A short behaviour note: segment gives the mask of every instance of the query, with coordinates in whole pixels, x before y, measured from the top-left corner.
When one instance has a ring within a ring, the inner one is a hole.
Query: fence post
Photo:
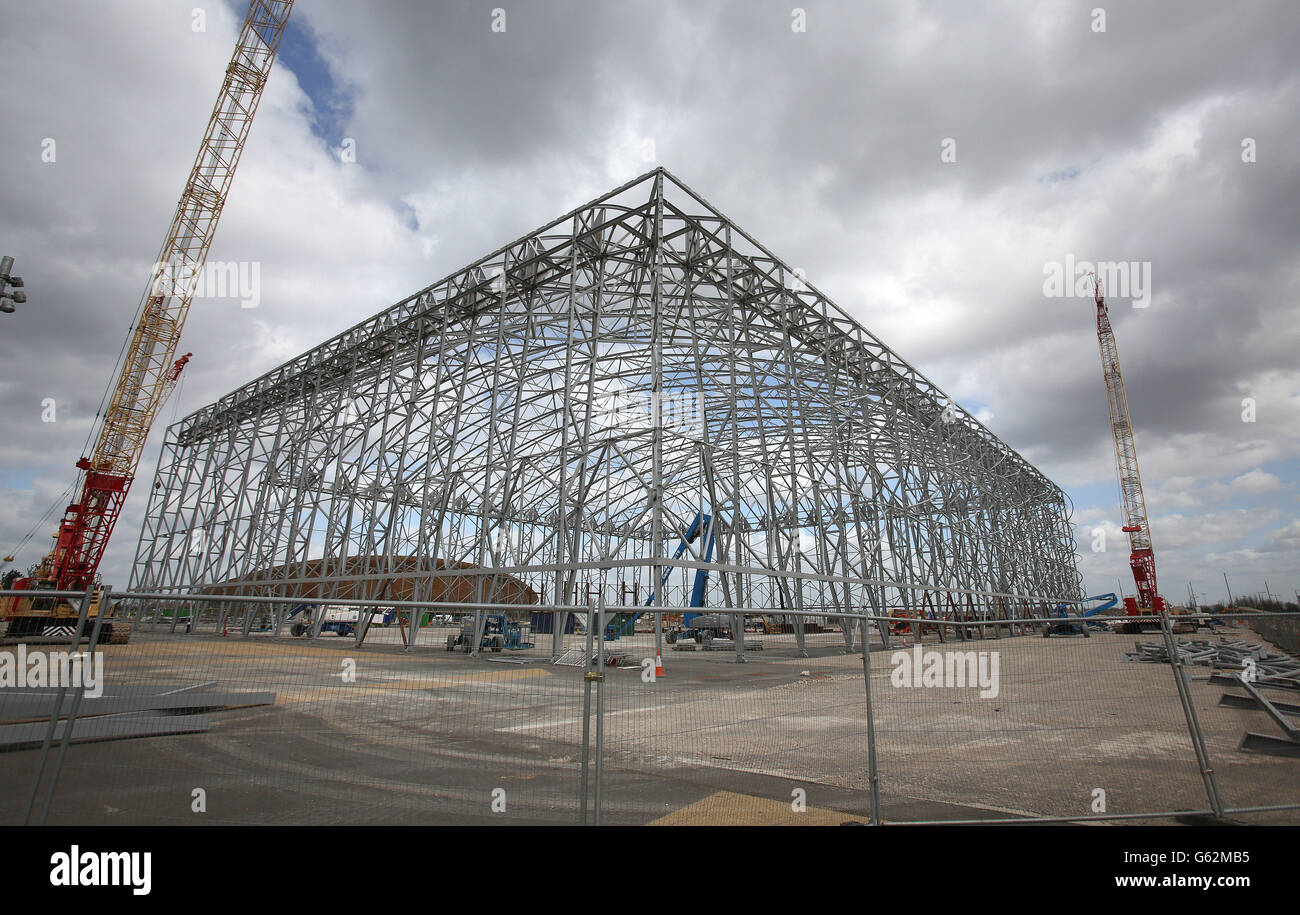
[[[1223,818],[1223,808],[1219,795],[1212,766],[1190,693],[1183,663],[1165,610],[1161,609],[1158,613],[1161,629],[1179,697],[1187,723],[1197,762],[1212,810],[1216,818]]]
[[[874,727],[874,717],[871,692],[870,631],[868,624],[868,617],[865,613],[860,619],[867,729],[871,822],[873,826],[880,825],[879,808],[879,777],[876,750],[876,739]]]
[[[596,679],[596,713],[594,779],[594,795],[593,799],[594,813],[593,821],[595,826],[601,826],[602,806],[602,796],[604,707],[605,701],[603,684],[605,663],[604,656],[605,610],[604,577],[602,574],[600,594],[597,606],[597,663],[598,673]]]
[[[66,683],[58,688],[43,742],[25,813],[24,824],[30,826],[38,790],[43,779],[54,734],[67,690]],[[93,589],[87,588],[83,594],[79,607],[77,624],[71,640],[72,651],[78,650],[93,593]],[[44,806],[48,810],[48,801]]]
[[[743,612],[732,614],[730,620],[732,625],[735,648],[735,663],[746,663],[745,653],[745,614]]]
[[[75,690],[48,787],[46,791],[37,825],[45,825],[51,803],[56,790],[65,756],[75,727],[80,704],[85,692],[85,683],[73,686]],[[102,588],[99,592],[97,613],[88,644],[89,663],[93,664],[95,648],[98,643],[108,603],[108,591]],[[73,647],[73,652],[79,652],[80,648],[80,626]]]
[[[595,680],[595,673],[593,669],[593,614],[588,600],[588,612],[586,616],[586,648],[584,668],[584,688],[581,767],[580,782],[580,825],[586,826],[588,822],[588,795],[590,743],[590,732],[592,697],[592,685]]]

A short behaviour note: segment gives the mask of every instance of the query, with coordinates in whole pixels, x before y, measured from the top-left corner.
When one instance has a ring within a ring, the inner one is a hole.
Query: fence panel
[[[872,691],[884,820],[893,822],[1018,818],[1066,818],[1209,810],[1209,803],[1170,667],[1126,661],[1132,638],[1075,619],[1045,638],[1043,630],[1063,624],[1057,619],[1009,625],[957,628],[926,625],[920,634],[895,624],[891,648],[872,653]]]
[[[397,628],[375,628],[359,649],[354,638],[323,631],[315,639],[262,628],[260,617],[245,635],[243,611],[236,601],[230,612],[193,613],[193,623],[152,614],[134,624],[129,643],[98,645],[96,686],[85,693],[49,812],[50,824],[225,823],[387,824],[392,823],[577,823],[581,772],[569,745],[579,719],[581,692],[573,682],[553,674],[544,656],[488,651],[476,657],[446,649],[444,637],[457,627],[430,627],[408,651]],[[7,758],[11,784],[29,786],[39,766],[40,749],[13,746]],[[531,728],[542,717],[564,720],[558,740],[543,739]],[[24,798],[9,795],[0,809],[4,822],[22,822]],[[10,702],[7,719],[22,711]]]
[[[1222,803],[1230,818],[1241,822],[1294,824],[1300,820],[1296,807],[1300,800],[1300,663],[1297,652],[1284,647],[1300,622],[1300,613],[1218,613],[1206,619],[1210,627],[1176,637]],[[1250,808],[1290,805],[1290,809],[1254,811]]]
[[[607,643],[606,650],[627,658],[628,666],[606,667],[603,744],[603,822],[666,825],[829,825],[870,820],[867,723],[861,654],[846,654],[839,618],[809,618],[802,648],[790,624],[765,632],[759,614],[738,614],[749,622],[738,647],[734,625],[729,625],[730,638],[664,640],[663,675],[655,675],[656,652],[651,617],[645,617],[639,633]]]
[[[7,638],[0,652],[8,676],[0,693],[0,743],[8,775],[0,801],[0,823],[103,824],[814,824],[1112,818],[1142,822],[1218,812],[1251,822],[1295,823],[1299,818],[1300,661],[1267,638],[1298,625],[1300,614],[1218,614],[1197,632],[1120,632],[1100,621],[1024,618],[999,621],[787,614],[779,622],[757,610],[722,616],[725,630],[687,632],[680,608],[649,611],[638,619],[577,607],[548,612],[512,618],[519,608],[469,607],[468,624],[439,606],[405,606],[357,632],[363,617],[315,616],[305,625],[292,600],[119,596],[136,614],[128,643],[101,643],[86,657],[42,638]],[[1169,645],[1176,645],[1190,710],[1183,703]],[[50,710],[63,686],[62,710],[52,731]],[[59,744],[75,711],[71,741],[64,754]],[[871,652],[860,653],[864,627]]]

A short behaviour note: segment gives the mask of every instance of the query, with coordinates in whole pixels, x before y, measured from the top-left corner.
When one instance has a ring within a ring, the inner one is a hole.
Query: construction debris
[[[1259,709],[1265,712],[1280,727],[1288,741],[1300,745],[1300,729],[1291,719],[1287,711],[1279,707],[1261,693],[1252,681],[1242,678],[1241,687],[1246,690],[1250,699],[1254,701]]]
[[[82,720],[79,716],[70,742],[74,744],[152,736],[163,736],[206,732],[212,722],[208,715],[161,715],[157,713],[138,713],[121,717],[97,717]],[[37,723],[0,725],[0,749],[7,751],[37,748],[42,746],[48,727],[47,723]],[[66,719],[57,722],[52,740],[61,742],[67,724]]]
[[[1220,698],[1219,706],[1253,710],[1258,710],[1259,706],[1254,698],[1247,696],[1242,696],[1230,693],[1224,693]],[[1277,700],[1270,700],[1274,708],[1289,715],[1300,716],[1300,704],[1291,703]],[[1225,682],[1218,684],[1236,686],[1241,685],[1239,678],[1224,678]]]
[[[1241,680],[1241,674],[1236,673],[1232,674],[1213,674],[1207,680],[1211,685],[1224,686],[1238,686]],[[1266,682],[1259,684],[1274,689],[1285,689],[1300,692],[1300,680],[1290,679],[1272,679]]]
[[[1179,662],[1241,672],[1230,674],[1214,674],[1208,678],[1209,684],[1244,689],[1248,695],[1224,694],[1220,700],[1220,706],[1265,712],[1282,731],[1283,737],[1246,732],[1238,749],[1282,756],[1300,757],[1300,727],[1290,717],[1300,713],[1300,705],[1274,701],[1260,693],[1260,687],[1295,690],[1300,688],[1300,660],[1266,646],[1241,640],[1220,639],[1217,643],[1206,640],[1173,640]],[[1125,653],[1126,660],[1154,663],[1170,663],[1170,652],[1164,642],[1138,642],[1134,651]]]
[[[597,657],[594,653],[589,660],[583,648],[571,648],[554,658],[551,663],[555,665],[578,667],[586,667],[589,663],[593,666],[597,666]],[[604,659],[605,666],[618,667],[635,666],[630,653],[625,651],[606,651]]]
[[[736,644],[733,639],[725,638],[714,638],[701,646],[704,651],[728,651],[735,652]],[[746,639],[744,643],[744,649],[747,651],[759,651],[763,650],[763,642],[759,639]]]
[[[1239,749],[1265,753],[1271,755],[1289,757],[1300,757],[1300,743],[1283,738],[1249,732],[1242,739]]]
[[[1240,640],[1219,639],[1218,643],[1203,639],[1175,640],[1175,647],[1181,663],[1235,670],[1253,669],[1253,681],[1262,684],[1276,683],[1286,685],[1300,677],[1300,660],[1262,645]],[[1135,651],[1125,653],[1126,660],[1154,663],[1169,663],[1170,659],[1166,644],[1162,642],[1135,642]]]
[[[578,667],[583,667],[587,666],[588,662],[585,651],[580,648],[571,648],[566,650],[552,660],[551,664],[556,665]]]
[[[203,732],[210,728],[210,715],[200,713],[275,704],[275,692],[203,692],[192,685],[156,684],[149,686],[108,687],[101,696],[82,696],[70,742],[76,744],[88,742]],[[41,746],[49,728],[49,721],[58,697],[56,689],[39,687],[0,691],[0,752]],[[54,739],[60,741],[74,702],[70,690],[58,711]]]
[[[1216,682],[1223,680],[1236,681],[1225,684],[1244,689],[1248,695],[1223,694],[1219,703],[1224,706],[1264,711],[1283,732],[1283,737],[1247,732],[1243,737],[1238,749],[1285,757],[1300,757],[1300,728],[1291,717],[1300,714],[1300,706],[1288,702],[1276,701],[1262,694],[1259,687],[1297,689],[1296,662],[1288,656],[1268,652],[1270,656],[1254,663],[1268,663],[1268,673],[1262,678],[1258,667],[1252,669],[1251,674],[1243,673],[1234,677],[1211,677]]]

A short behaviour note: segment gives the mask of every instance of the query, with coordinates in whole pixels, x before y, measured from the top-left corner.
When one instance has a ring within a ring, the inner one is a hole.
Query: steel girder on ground
[[[549,604],[585,603],[602,584],[611,603],[620,603],[619,582],[640,581],[643,600],[697,511],[712,516],[717,540],[707,592],[708,606],[837,610],[964,606],[980,614],[1043,609],[1044,602],[1082,597],[1066,496],[1056,485],[800,276],[667,171],[656,169],[470,265],[176,423],[168,430],[132,575],[131,590],[176,591],[240,579],[251,593],[291,595],[300,586],[367,579],[381,600],[384,574],[349,567],[348,557],[423,557],[471,564],[521,577]],[[659,603],[685,605],[694,568],[704,565],[703,538],[674,565]]]

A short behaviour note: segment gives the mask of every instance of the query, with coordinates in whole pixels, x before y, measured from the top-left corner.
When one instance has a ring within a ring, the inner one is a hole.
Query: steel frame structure
[[[298,587],[366,583],[379,600],[385,575],[348,557],[428,557],[471,565],[450,574],[518,576],[553,605],[584,604],[600,592],[614,606],[634,578],[645,595],[671,565],[670,585],[656,596],[660,606],[685,605],[693,569],[710,569],[706,605],[715,608],[877,613],[963,603],[978,616],[1038,614],[1046,602],[1082,598],[1065,493],[830,300],[669,172],[659,167],[428,287],[172,425],[168,430],[137,551],[129,590],[176,592],[237,581],[246,594],[289,595]],[[701,509],[714,518],[717,552],[708,564],[698,552],[667,558]]]

